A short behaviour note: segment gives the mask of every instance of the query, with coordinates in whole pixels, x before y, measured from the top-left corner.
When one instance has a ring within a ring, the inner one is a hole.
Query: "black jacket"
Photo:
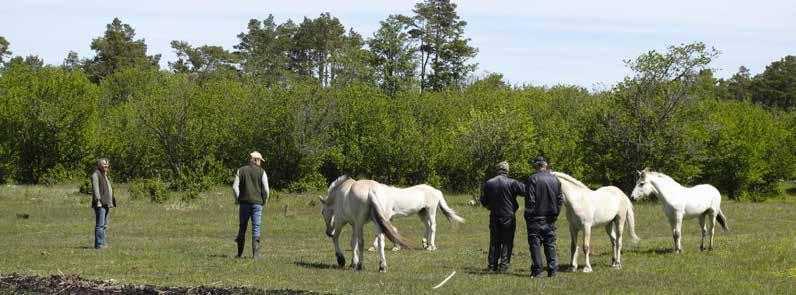
[[[519,207],[516,197],[524,195],[525,187],[521,182],[510,178],[503,174],[499,174],[486,182],[483,186],[480,201],[483,206],[490,210],[490,215],[503,217],[508,216],[513,216]]]
[[[525,197],[525,216],[530,217],[553,217],[554,220],[558,215],[563,202],[563,198],[560,181],[548,171],[541,171],[530,175],[525,184],[526,188]]]

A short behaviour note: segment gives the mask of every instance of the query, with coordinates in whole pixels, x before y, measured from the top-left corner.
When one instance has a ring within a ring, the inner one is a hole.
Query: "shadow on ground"
[[[297,261],[293,263],[301,267],[305,268],[316,269],[342,269],[339,267],[335,264],[328,264],[324,263],[312,262]]]
[[[110,282],[86,280],[76,275],[69,275],[65,276],[55,275],[49,277],[27,276],[15,274],[0,275],[0,293],[31,293],[54,294],[170,294],[280,294],[284,295],[291,294],[322,294],[316,292],[286,289],[267,290],[251,288],[235,287],[226,288],[201,286],[191,287],[161,287],[149,285],[117,285]]]

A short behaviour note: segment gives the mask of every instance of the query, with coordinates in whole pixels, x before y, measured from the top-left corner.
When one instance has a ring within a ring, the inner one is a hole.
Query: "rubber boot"
[[[252,245],[253,259],[259,259],[259,245],[260,241],[259,237],[255,237],[257,238],[253,239]]]
[[[245,244],[245,240],[241,239],[237,239],[236,241],[237,245],[237,258],[242,258],[243,253]]]

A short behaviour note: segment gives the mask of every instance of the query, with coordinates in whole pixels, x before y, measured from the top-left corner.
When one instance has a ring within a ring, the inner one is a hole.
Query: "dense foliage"
[[[72,51],[61,67],[45,65],[36,57],[15,57],[3,63],[4,55],[10,55],[8,41],[0,39],[0,182],[51,183],[84,177],[98,157],[110,158],[115,180],[156,179],[169,188],[198,192],[214,184],[229,183],[250,150],[263,152],[271,186],[295,191],[318,190],[342,173],[371,178],[398,185],[429,183],[451,191],[473,191],[494,172],[497,161],[508,160],[514,176],[523,179],[530,171],[529,160],[544,154],[556,168],[593,184],[613,184],[630,191],[636,170],[650,167],[668,174],[686,184],[709,182],[734,198],[760,198],[776,191],[776,182],[796,177],[796,115],[792,112],[796,72],[793,55],[771,64],[764,73],[752,78],[744,67],[729,80],[715,79],[709,65],[718,52],[699,43],[669,47],[665,52],[651,51],[625,63],[635,73],[605,92],[591,92],[576,86],[535,87],[506,85],[498,73],[464,83],[474,67],[465,62],[477,53],[462,35],[466,23],[458,18],[450,1],[429,0],[415,6],[416,17],[391,15],[373,37],[366,40],[352,30],[346,31],[338,19],[326,13],[314,19],[276,24],[272,16],[250,22],[233,53],[216,46],[192,46],[179,40],[171,43],[178,56],[168,71],[157,68],[158,55],[147,56],[144,40],[134,40],[134,29],[115,18],[103,36],[91,42],[98,56],[80,61]],[[436,25],[448,28],[443,36],[430,36]]]

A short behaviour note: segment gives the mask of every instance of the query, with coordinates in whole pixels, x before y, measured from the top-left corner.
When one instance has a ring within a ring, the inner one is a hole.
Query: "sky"
[[[489,73],[501,73],[509,83],[551,86],[559,84],[576,85],[595,90],[606,89],[631,74],[623,63],[653,49],[663,53],[668,46],[701,41],[722,53],[711,64],[718,77],[729,78],[743,65],[754,75],[763,71],[767,65],[788,55],[796,55],[796,0],[728,0],[720,1],[678,0],[656,1],[623,0],[547,1],[496,0],[490,1],[456,0],[458,15],[466,21],[465,36],[480,51],[473,62],[479,64],[475,75],[483,76]],[[177,58],[169,44],[173,40],[186,41],[193,46],[216,45],[232,50],[250,18],[263,19],[272,13],[278,23],[291,19],[298,23],[305,17],[315,18],[325,11],[340,19],[343,25],[369,38],[389,14],[411,15],[415,1],[353,0],[336,1],[328,0],[259,1],[249,0],[230,0],[226,1],[188,0],[161,1],[157,0],[118,1],[82,0],[60,1],[50,0],[4,0],[0,5],[0,36],[7,38],[14,56],[37,55],[49,64],[61,64],[69,51],[76,51],[82,59],[96,55],[89,47],[92,39],[102,36],[107,24],[117,17],[135,29],[137,39],[145,39],[149,55],[162,54],[161,67]]]

